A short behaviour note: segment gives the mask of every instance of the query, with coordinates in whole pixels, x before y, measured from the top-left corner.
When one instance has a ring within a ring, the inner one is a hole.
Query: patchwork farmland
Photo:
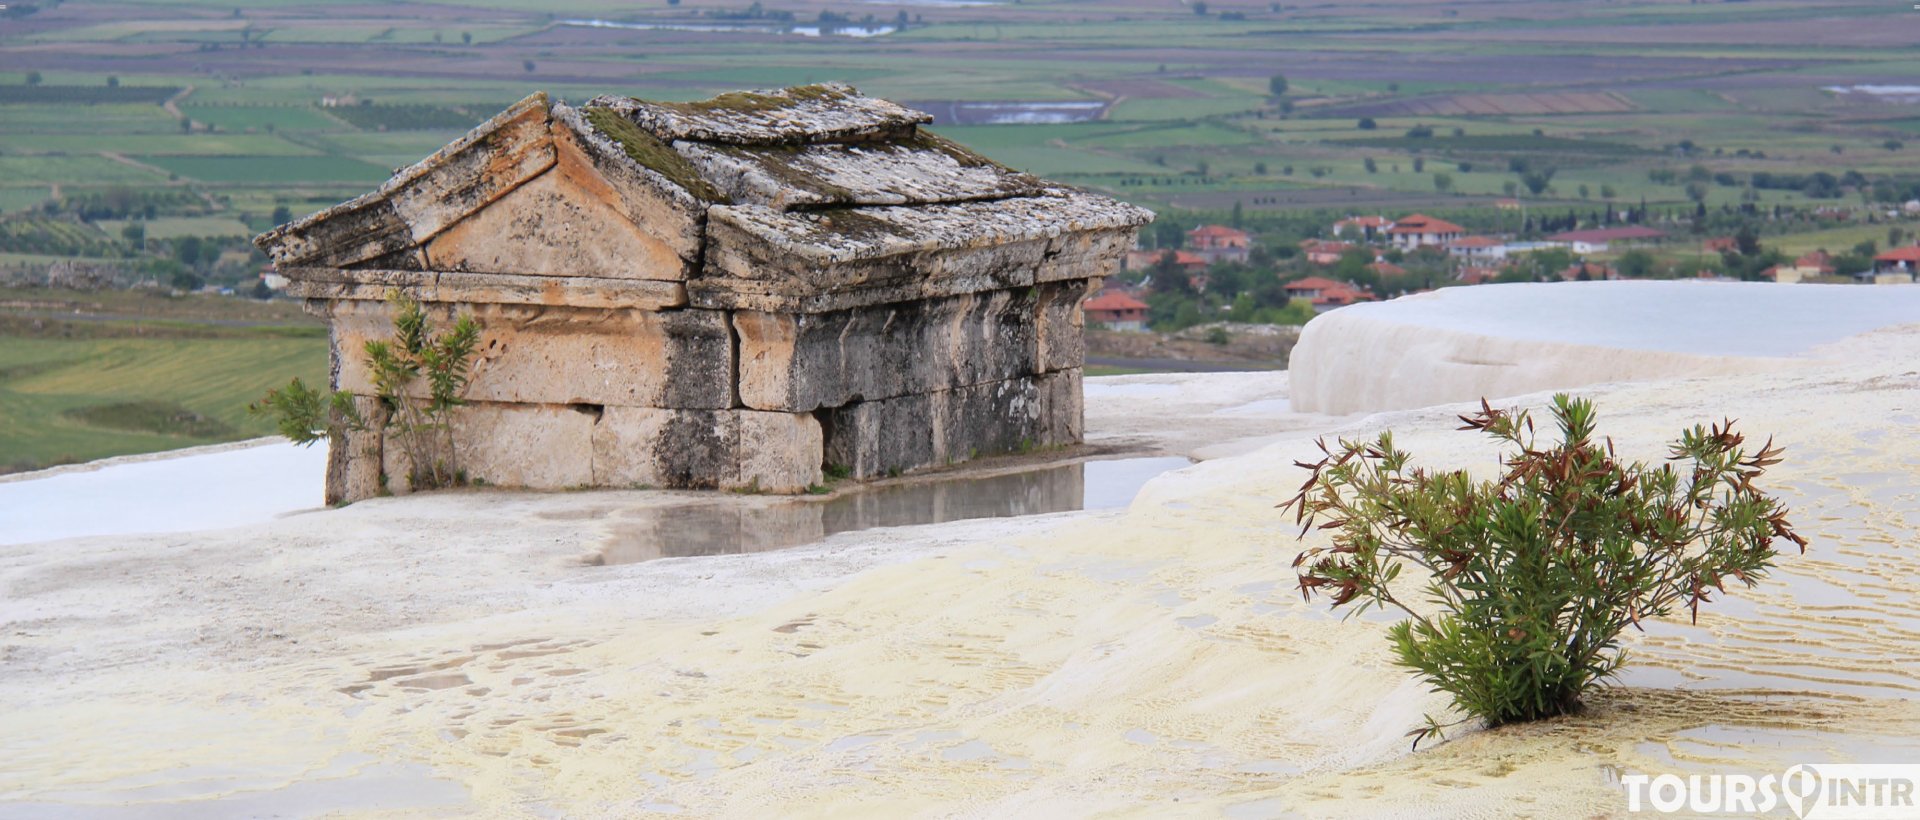
[[[1160,209],[1162,226],[1147,241],[1172,242],[1198,222],[1241,220],[1277,255],[1346,214],[1430,212],[1471,225],[1524,233],[1521,211],[1585,223],[1628,209],[1673,219],[1697,212],[1789,215],[1760,226],[1772,247],[1840,250],[1890,238],[1884,215],[1920,183],[1920,95],[1898,93],[1920,69],[1910,37],[1920,12],[1880,0],[1584,3],[1403,0],[1310,5],[1246,0],[1105,0],[977,1],[681,0],[640,5],[599,0],[437,0],[376,5],[348,2],[221,4],[196,0],[133,0],[109,5],[32,1],[0,11],[0,281],[228,289],[241,296],[260,286],[262,262],[246,237],[363,192],[534,89],[577,102],[605,92],[681,101],[728,90],[838,80],[936,113],[936,129],[1002,163]],[[111,417],[82,412],[61,424]]]

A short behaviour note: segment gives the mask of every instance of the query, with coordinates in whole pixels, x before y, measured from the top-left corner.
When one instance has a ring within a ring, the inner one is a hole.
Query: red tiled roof
[[[1396,221],[1394,225],[1388,232],[1395,234],[1426,234],[1467,233],[1464,228],[1456,224],[1419,214],[1415,214]]]
[[[1901,262],[1920,262],[1920,246],[1907,246],[1887,251],[1875,256],[1875,261]]]
[[[1352,225],[1358,227],[1384,227],[1393,223],[1381,216],[1363,216],[1361,217],[1351,217],[1337,221],[1336,225]]]
[[[1295,281],[1284,286],[1285,290],[1326,290],[1332,288],[1347,288],[1346,284],[1323,277],[1314,276]]]
[[[1461,269],[1458,279],[1462,282],[1468,284],[1477,284],[1494,279],[1499,275],[1499,271],[1493,268],[1475,267]]]
[[[1206,225],[1191,230],[1187,232],[1189,236],[1202,237],[1245,237],[1249,235],[1244,231],[1221,225]]]
[[[1382,261],[1378,261],[1367,266],[1378,274],[1385,275],[1398,275],[1403,274],[1407,271],[1403,268],[1390,262]]]
[[[1102,311],[1112,311],[1143,310],[1149,307],[1146,303],[1124,293],[1113,291],[1106,291],[1088,300],[1084,304],[1085,310]]]
[[[1368,291],[1356,289],[1346,285],[1338,285],[1322,292],[1319,303],[1332,303],[1349,304],[1356,301],[1370,301],[1375,297]]]
[[[1658,230],[1639,226],[1625,226],[1623,227],[1569,231],[1546,237],[1551,241],[1578,242],[1603,242],[1620,240],[1665,238],[1666,234]]]

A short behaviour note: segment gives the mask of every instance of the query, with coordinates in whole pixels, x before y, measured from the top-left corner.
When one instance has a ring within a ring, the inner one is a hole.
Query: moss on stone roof
[[[728,202],[728,198],[705,179],[694,165],[664,141],[642,129],[615,111],[602,107],[583,108],[584,117],[599,132],[620,146],[629,158],[680,186],[698,199],[708,202]]]
[[[586,107],[609,107],[661,139],[752,145],[852,142],[896,137],[931,119],[929,115],[880,99],[864,96],[850,86],[835,82],[780,89],[728,92],[707,100],[684,102],[660,102],[606,95],[587,101]]]

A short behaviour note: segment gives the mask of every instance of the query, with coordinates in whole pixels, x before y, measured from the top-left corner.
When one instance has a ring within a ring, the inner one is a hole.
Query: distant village
[[[1807,283],[1914,284],[1920,265],[1920,245],[1905,244],[1877,253],[1863,247],[1838,255],[1819,249],[1789,259],[1764,248],[1750,231],[1700,240],[1637,224],[1564,231],[1527,242],[1477,233],[1447,220],[1416,213],[1403,216],[1351,215],[1325,226],[1325,238],[1309,238],[1282,247],[1263,246],[1249,230],[1209,223],[1187,230],[1179,247],[1136,247],[1125,255],[1122,272],[1084,302],[1088,324],[1114,330],[1177,329],[1215,320],[1300,325],[1317,314],[1358,303],[1453,286],[1516,282],[1674,278],[1671,268],[1659,268],[1658,259],[1684,253],[1705,261],[1687,277],[1717,281],[1768,281],[1784,284]]]

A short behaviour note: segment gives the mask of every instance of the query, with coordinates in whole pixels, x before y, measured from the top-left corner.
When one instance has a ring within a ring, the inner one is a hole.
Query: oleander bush
[[[390,340],[367,340],[362,353],[372,374],[378,406],[372,418],[360,412],[351,393],[314,390],[296,379],[249,406],[251,413],[273,417],[282,436],[305,446],[324,438],[334,438],[349,430],[380,430],[391,446],[400,446],[409,463],[409,486],[416,489],[464,485],[467,477],[458,462],[453,410],[465,403],[462,397],[471,378],[472,360],[479,341],[480,326],[471,314],[460,314],[446,332],[434,333],[422,304],[396,290],[387,295],[394,312],[394,334]]]
[[[1464,471],[1438,472],[1412,466],[1410,454],[1396,447],[1390,430],[1371,440],[1320,442],[1321,460],[1297,465],[1312,473],[1297,495],[1283,503],[1303,530],[1331,530],[1331,544],[1306,549],[1293,562],[1304,597],[1323,596],[1352,613],[1391,606],[1407,615],[1388,631],[1397,662],[1452,699],[1454,708],[1489,725],[1545,718],[1578,710],[1582,694],[1608,680],[1627,659],[1619,640],[1626,627],[1685,608],[1691,617],[1730,581],[1751,587],[1765,578],[1777,555],[1776,540],[1807,547],[1788,521],[1786,507],[1755,485],[1783,452],[1770,441],[1751,451],[1731,421],[1684,430],[1660,466],[1618,461],[1611,440],[1595,439],[1595,411],[1591,401],[1556,395],[1550,408],[1559,441],[1538,442],[1530,414],[1483,407],[1460,420],[1508,447],[1498,477],[1478,482]],[[1408,584],[1395,584],[1409,564],[1428,575],[1419,600],[1406,601]],[[1445,727],[1430,716],[1426,726],[1409,733],[1415,744]]]

